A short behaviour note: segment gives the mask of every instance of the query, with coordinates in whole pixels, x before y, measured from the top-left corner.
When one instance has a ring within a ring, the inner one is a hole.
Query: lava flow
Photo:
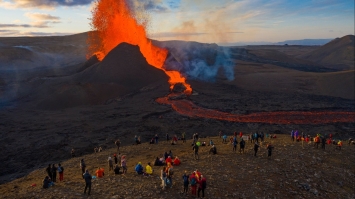
[[[164,71],[169,78],[170,89],[173,89],[174,85],[178,83],[182,83],[186,87],[185,94],[191,94],[192,90],[191,86],[186,83],[186,79],[177,71],[168,71],[163,68],[163,65],[167,56],[168,51],[153,45],[149,39],[147,38],[144,24],[138,24],[137,20],[134,18],[133,13],[128,6],[126,0],[98,0],[95,7],[92,12],[92,20],[91,25],[94,32],[90,33],[88,41],[89,45],[89,56],[95,54],[100,61],[114,48],[119,44],[123,42],[139,46],[141,52],[149,64]]]
[[[156,101],[161,104],[166,104],[171,105],[174,110],[179,113],[191,117],[197,117],[206,118],[229,121],[231,122],[250,123],[259,123],[282,124],[315,124],[338,123],[355,123],[355,112],[335,112],[337,111],[329,112],[330,111],[324,112],[319,111],[317,112],[295,111],[271,112],[267,112],[255,113],[246,115],[242,115],[234,114],[203,108],[196,105],[192,102],[188,100],[174,100],[168,99],[172,96],[165,97],[159,98]]]

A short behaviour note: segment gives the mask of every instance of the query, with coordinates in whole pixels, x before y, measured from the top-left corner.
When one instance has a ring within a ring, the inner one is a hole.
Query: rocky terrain
[[[0,160],[6,164],[0,164],[0,183],[6,183],[27,175],[33,170],[42,168],[49,163],[67,160],[70,156],[70,149],[75,148],[78,153],[84,155],[92,153],[94,147],[101,146],[105,149],[111,147],[114,140],[119,138],[128,146],[136,135],[140,135],[144,142],[149,141],[154,134],[179,133],[185,131],[188,137],[197,132],[204,136],[216,135],[220,130],[229,133],[236,131],[250,132],[261,131],[269,133],[287,134],[294,128],[312,135],[320,132],[334,134],[337,138],[344,139],[355,136],[354,122],[348,123],[306,124],[300,125],[291,122],[287,124],[269,123],[240,123],[180,115],[171,106],[158,104],[155,100],[170,93],[166,75],[161,71],[150,66],[135,46],[124,44],[118,46],[100,63],[93,57],[86,61],[84,52],[87,33],[72,36],[48,38],[21,38],[1,39],[1,48],[14,48],[18,54],[17,58],[23,65],[12,69],[7,63],[12,62],[3,53],[0,59],[0,143],[1,147]],[[169,47],[169,60],[181,66],[181,72],[187,75],[187,82],[193,87],[193,94],[186,99],[201,107],[230,113],[245,114],[279,111],[341,111],[354,112],[354,70],[348,70],[304,59],[300,56],[325,47],[305,46],[270,46],[220,47],[216,45],[174,41],[160,44]],[[39,52],[62,53],[66,55],[54,63],[38,61],[26,50],[11,46],[31,45],[37,57]],[[199,65],[202,61],[210,70],[200,70]],[[192,49],[190,53],[182,53],[179,48]],[[186,67],[186,63],[200,63]],[[344,45],[345,50],[351,51],[348,45]],[[221,58],[226,58],[227,62],[220,62]],[[208,81],[201,79],[206,74]],[[228,75],[233,74],[233,80]],[[72,43],[76,45],[68,47]]]
[[[346,140],[342,149],[337,151],[333,145],[327,145],[325,150],[314,148],[312,144],[297,142],[292,142],[289,136],[276,134],[276,139],[265,138],[256,157],[253,156],[253,144],[247,141],[245,153],[243,154],[232,152],[232,144],[223,144],[220,137],[211,137],[201,138],[200,141],[206,141],[213,140],[217,148],[218,155],[208,155],[209,146],[200,147],[200,159],[194,161],[191,144],[192,140],[187,140],[187,144],[179,141],[177,145],[171,145],[161,137],[158,144],[152,144],[144,143],[140,145],[130,145],[133,141],[128,142],[129,146],[121,147],[121,153],[127,156],[128,174],[115,176],[112,171],[108,171],[107,161],[108,157],[116,153],[113,143],[104,151],[97,153],[91,153],[83,156],[70,159],[61,163],[64,168],[64,181],[58,183],[46,190],[41,187],[43,179],[46,175],[45,168],[36,169],[23,177],[8,183],[0,185],[0,190],[3,198],[99,198],[196,198],[189,195],[185,195],[181,193],[183,189],[182,176],[185,170],[189,173],[197,169],[207,178],[206,198],[354,198],[354,155],[355,150],[354,145],[347,145]],[[154,162],[155,157],[160,156],[167,150],[172,150],[173,154],[181,159],[182,165],[174,167],[173,187],[162,191],[160,187],[161,182],[159,178],[161,167],[155,166],[153,175],[149,177],[138,176],[134,171],[134,166],[141,161],[144,167],[149,162]],[[91,196],[84,195],[83,191],[85,184],[80,172],[79,161],[84,158],[90,172],[93,175],[97,167],[102,167],[106,170],[103,178],[93,180]],[[274,147],[272,158],[267,158],[266,143],[271,143]],[[50,163],[60,163],[54,160]]]

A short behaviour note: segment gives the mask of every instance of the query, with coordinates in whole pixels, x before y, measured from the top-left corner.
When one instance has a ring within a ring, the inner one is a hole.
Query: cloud
[[[2,30],[0,28],[0,37],[24,37],[24,36],[28,37],[43,36],[62,36],[75,34],[76,33],[62,32],[42,32],[28,31],[24,31],[8,29]]]
[[[209,33],[197,32],[159,32],[157,33],[153,33],[149,35],[149,36],[153,38],[157,38],[162,37],[162,38],[169,37],[180,37],[193,36],[204,35]]]
[[[148,11],[149,12],[165,12],[169,9],[168,8],[164,3],[163,0],[147,0],[143,1],[139,0],[129,0],[128,2],[131,8],[132,9],[133,9],[135,13],[140,12]]]
[[[25,8],[29,8],[48,9],[52,9],[59,6],[76,6],[87,5],[91,4],[91,3],[96,0],[10,0],[8,1],[0,0],[0,7],[3,7],[8,9]]]
[[[51,14],[39,13],[25,13],[24,15],[29,18],[31,19],[31,25],[34,27],[41,28],[45,28],[50,27],[49,24],[53,24],[60,23],[60,17],[49,15]]]
[[[45,23],[39,23],[35,24],[0,24],[0,28],[48,28],[49,26]]]

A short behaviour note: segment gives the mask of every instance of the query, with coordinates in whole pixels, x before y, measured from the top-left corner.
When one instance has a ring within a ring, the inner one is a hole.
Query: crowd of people
[[[257,157],[258,150],[262,146],[266,146],[267,153],[267,157],[270,158],[275,147],[268,141],[265,142],[265,138],[273,139],[277,138],[276,135],[266,134],[259,132],[252,133],[245,135],[241,132],[235,132],[229,137],[220,130],[219,134],[222,144],[231,144],[232,152],[237,153],[244,154],[246,145],[248,140],[253,146],[254,156]],[[155,159],[153,166],[158,166],[162,168],[160,172],[161,188],[164,190],[173,186],[173,181],[178,180],[181,178],[174,179],[174,167],[181,165],[181,160],[169,150]],[[182,194],[188,194],[190,188],[192,196],[205,197],[206,179],[199,170],[196,169],[192,172],[188,172],[186,170],[182,176],[183,188]],[[306,136],[303,132],[300,133],[296,130],[291,130],[291,142],[314,143],[314,147],[317,148],[320,143],[323,150],[326,144],[334,144],[339,151],[342,146],[342,140],[335,141],[331,133],[326,137],[318,134],[313,137],[309,135]],[[127,174],[127,164],[126,155],[121,155],[120,151],[121,141],[117,139],[114,143],[117,148],[117,153],[113,154],[113,156],[109,156],[107,160],[108,168],[108,172],[112,172],[114,175]],[[57,172],[59,175],[59,182],[63,181],[64,177],[64,167],[59,163],[57,167],[55,164],[50,164],[46,169],[47,175],[43,181],[43,188],[48,188],[57,182]],[[105,176],[105,172],[104,168],[98,167],[94,175],[91,175],[88,170],[84,159],[80,160],[81,175],[85,182],[84,194],[88,190],[89,196],[91,192],[91,180],[97,178],[102,178]],[[205,146],[210,146],[209,153],[213,155],[217,154],[216,145],[212,139],[207,143],[200,138],[198,133],[194,133],[192,137],[192,145],[193,156],[195,160],[199,160],[199,148]],[[148,177],[154,175],[154,170],[150,161],[144,167],[142,162],[138,162],[135,167],[134,170],[137,175],[147,176]],[[166,136],[167,142],[176,145],[180,139],[184,143],[186,143],[186,134],[184,131],[179,138],[176,134],[171,138],[167,132]],[[155,136],[150,140],[150,144],[158,144],[159,137],[156,133]],[[134,140],[135,144],[141,144],[140,136],[135,135]],[[95,146],[94,153],[102,151],[102,148],[99,149]],[[355,142],[350,138],[348,142],[349,144],[355,144]],[[75,151],[73,148],[71,152],[73,158],[75,156]]]

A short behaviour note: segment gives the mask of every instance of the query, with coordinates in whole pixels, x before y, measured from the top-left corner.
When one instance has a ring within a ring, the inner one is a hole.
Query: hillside
[[[323,64],[333,68],[348,70],[350,69],[354,69],[354,52],[355,40],[354,35],[348,35],[341,38],[337,38],[315,50],[309,53],[302,55],[301,58]]]
[[[107,158],[116,152],[115,147],[104,151],[70,159],[61,163],[65,169],[64,176],[64,182],[60,182],[46,190],[41,188],[41,182],[46,175],[45,168],[35,170],[24,177],[5,184],[0,185],[0,192],[3,198],[192,198],[181,194],[183,186],[181,177],[184,171],[192,172],[197,169],[207,178],[206,198],[292,198],[296,195],[302,198],[354,198],[354,161],[355,148],[344,143],[342,150],[335,150],[334,146],[327,145],[325,150],[313,148],[310,144],[304,144],[304,149],[301,142],[292,142],[289,136],[277,134],[277,139],[266,138],[258,153],[258,157],[253,157],[252,145],[247,141],[245,154],[233,153],[231,144],[222,144],[220,138],[216,137],[199,139],[207,142],[212,138],[218,150],[218,155],[208,155],[209,146],[200,147],[200,160],[194,160],[192,155],[191,140],[184,144],[179,141],[178,145],[173,146],[160,137],[158,145],[150,145],[146,143],[139,145],[129,145],[121,148],[121,153],[127,156],[128,174],[114,176],[112,171],[108,171]],[[159,175],[161,167],[153,166],[154,174],[150,177],[137,176],[134,172],[134,165],[139,161],[145,166],[149,162],[154,162],[155,157],[160,156],[167,150],[172,150],[173,154],[181,158],[182,164],[174,167],[173,187],[164,191],[159,188],[160,182]],[[100,179],[93,179],[92,192],[90,197],[83,194],[85,184],[80,172],[79,163],[83,157],[92,175],[97,167],[105,168],[105,176]],[[271,159],[266,158],[266,143],[272,143],[275,148]],[[54,159],[52,163],[57,163]]]

